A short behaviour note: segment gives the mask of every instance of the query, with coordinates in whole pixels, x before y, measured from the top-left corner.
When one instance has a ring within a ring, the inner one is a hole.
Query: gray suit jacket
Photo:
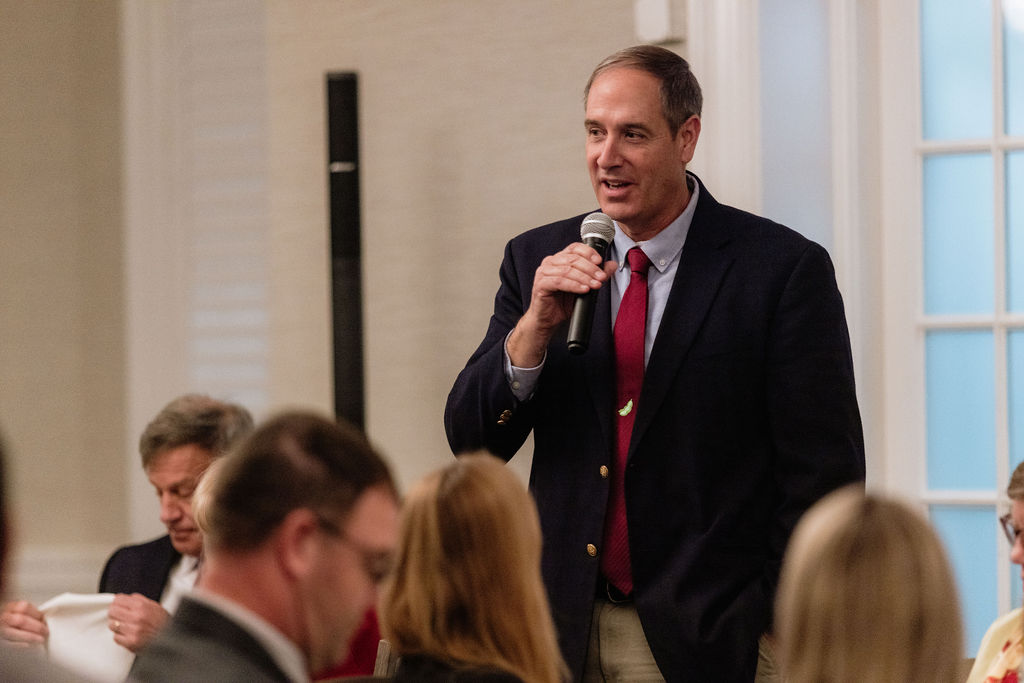
[[[13,647],[3,642],[0,646],[0,681],[7,683],[87,683],[85,679],[72,672],[62,668],[48,660],[43,654],[35,649],[24,649]]]
[[[211,681],[222,683],[289,683],[288,678],[258,641],[236,622],[219,611],[186,597],[167,626],[136,658],[128,679],[139,683],[173,682],[178,683],[205,683]]]

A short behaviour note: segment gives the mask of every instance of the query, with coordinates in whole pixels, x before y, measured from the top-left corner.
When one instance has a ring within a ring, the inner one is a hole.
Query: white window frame
[[[885,487],[928,505],[938,504],[996,506],[1000,511],[1009,505],[1004,493],[1009,471],[1007,334],[1010,328],[1024,326],[1024,314],[1005,314],[1005,166],[1000,156],[1021,143],[1002,135],[1003,121],[1000,0],[993,0],[993,130],[998,132],[990,139],[943,142],[922,140],[920,21],[918,0],[900,0],[880,3],[878,16],[881,100],[881,128],[882,258],[885,287],[883,334],[885,398]],[[994,262],[995,314],[944,316],[923,314],[923,157],[932,153],[990,152],[993,158]],[[933,329],[971,329],[992,331],[994,347],[996,489],[934,492],[927,490],[925,344],[926,333]],[[1001,615],[1011,609],[1009,548],[1001,533],[996,533],[998,611]]]

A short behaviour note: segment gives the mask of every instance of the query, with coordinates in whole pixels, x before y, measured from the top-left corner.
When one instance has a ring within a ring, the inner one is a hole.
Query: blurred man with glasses
[[[358,430],[303,411],[282,414],[259,427],[237,451],[217,463],[197,492],[195,518],[206,535],[203,569],[195,592],[184,599],[169,625],[137,658],[128,680],[144,682],[169,681],[309,681],[310,675],[342,659],[367,609],[376,602],[378,586],[389,572],[398,532],[398,495],[387,465]]]

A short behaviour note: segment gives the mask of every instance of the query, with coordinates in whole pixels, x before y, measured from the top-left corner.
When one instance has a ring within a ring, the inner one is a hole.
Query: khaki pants
[[[589,643],[583,678],[584,683],[663,683],[664,679],[648,647],[634,603],[615,604],[598,598],[594,605]],[[781,683],[770,641],[763,635],[760,640],[757,672],[754,683]]]

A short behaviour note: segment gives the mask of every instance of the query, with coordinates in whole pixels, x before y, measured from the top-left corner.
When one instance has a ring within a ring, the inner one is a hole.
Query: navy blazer
[[[863,441],[846,320],[831,261],[823,248],[782,225],[718,203],[701,183],[698,202],[660,328],[651,351],[636,414],[624,481],[636,607],[652,652],[666,680],[752,681],[756,666],[758,637],[771,627],[773,598],[785,545],[800,515],[822,495],[848,482],[864,480]],[[534,274],[543,258],[578,240],[582,215],[525,232],[508,243],[500,272],[501,283],[485,338],[458,377],[445,405],[445,427],[453,453],[485,448],[505,459],[512,458],[532,430],[535,450],[529,483],[538,505],[544,537],[542,569],[565,659],[578,679],[585,661],[609,483],[600,471],[613,457],[614,376],[609,287],[600,288],[589,351],[578,357],[567,352],[565,325],[552,339],[534,397],[522,403],[513,396],[503,373],[503,340],[529,305]]]
[[[152,600],[159,602],[171,570],[182,555],[172,546],[169,534],[146,543],[122,547],[115,551],[107,561],[100,578],[99,593],[139,593]]]
[[[136,658],[127,680],[142,683],[206,683],[214,680],[220,683],[289,683],[289,679],[259,642],[247,631],[223,613],[195,600],[185,597],[169,623]]]

